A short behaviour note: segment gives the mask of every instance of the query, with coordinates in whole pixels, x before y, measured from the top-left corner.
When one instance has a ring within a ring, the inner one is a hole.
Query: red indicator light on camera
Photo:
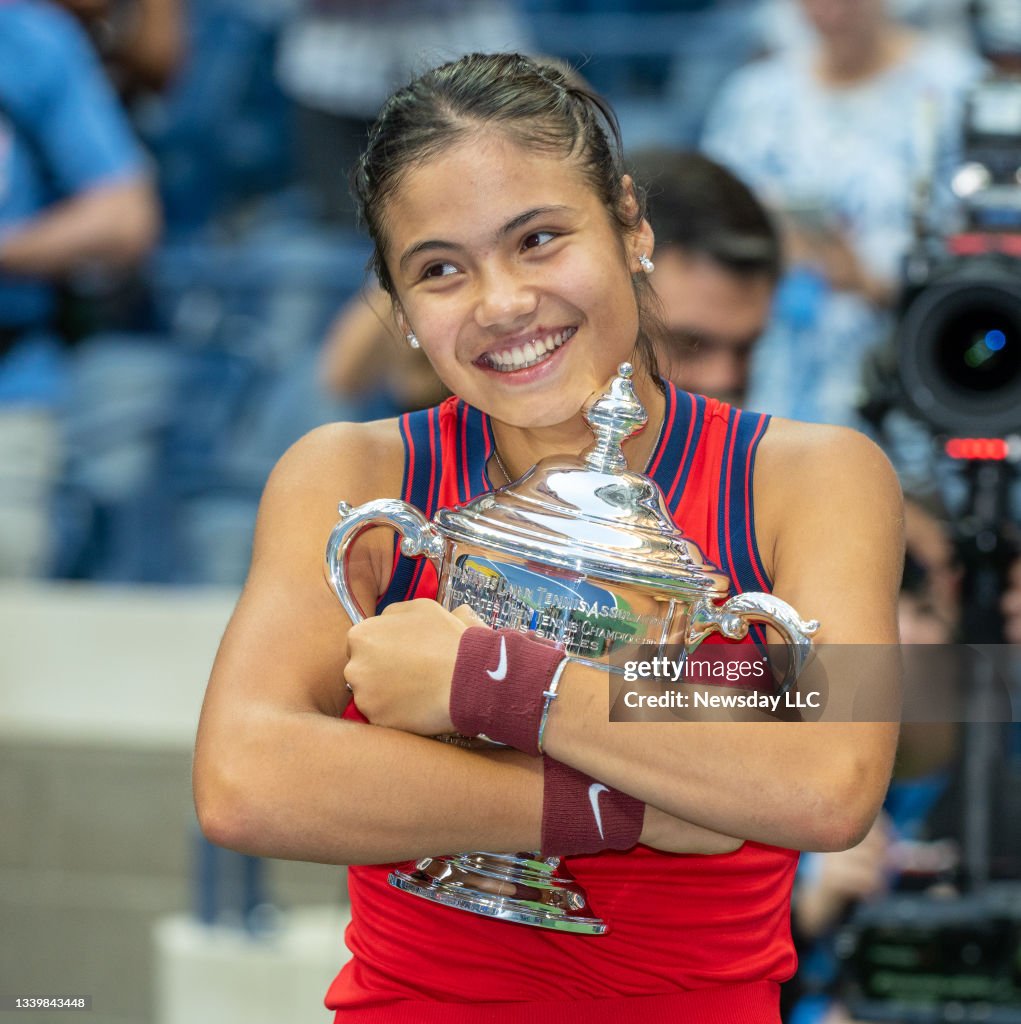
[[[985,460],[1007,460],[1009,453],[1007,440],[996,438],[952,438],[945,443],[945,450],[948,456],[954,459],[974,461]]]

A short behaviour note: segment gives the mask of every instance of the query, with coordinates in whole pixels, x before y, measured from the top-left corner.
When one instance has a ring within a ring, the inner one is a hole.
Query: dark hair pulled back
[[[727,168],[698,152],[651,147],[631,154],[629,162],[634,174],[646,183],[648,204],[656,230],[657,247],[675,246],[690,256],[706,257],[728,272],[743,277],[763,276],[775,285],[782,272],[782,252],[778,231],[766,209],[747,185]]]
[[[622,179],[625,172],[620,131],[613,109],[569,69],[514,53],[486,54],[473,53],[428,71],[389,97],[370,131],[367,146],[352,174],[352,190],[360,217],[375,246],[370,265],[383,288],[393,297],[394,285],[385,260],[388,238],[387,205],[408,171],[455,144],[471,139],[482,129],[495,129],[523,146],[575,161],[623,232],[636,228],[644,215],[644,196],[636,190],[637,206],[626,204]],[[656,372],[652,348],[646,339],[645,323],[650,316],[651,289],[643,274],[635,280],[641,323],[639,350],[650,371]]]

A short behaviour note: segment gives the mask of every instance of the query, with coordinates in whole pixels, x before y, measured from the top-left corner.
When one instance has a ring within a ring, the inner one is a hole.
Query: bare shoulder
[[[771,572],[775,572],[786,554],[788,562],[795,551],[831,551],[836,558],[843,551],[865,563],[879,559],[899,571],[903,540],[903,501],[899,481],[885,453],[866,436],[849,428],[803,423],[779,418],[772,420],[757,453],[754,488],[757,541]]]
[[[833,504],[838,496],[843,499],[850,495],[859,495],[871,502],[891,502],[899,508],[902,500],[899,482],[889,460],[879,446],[860,432],[844,427],[773,418],[762,441],[756,459],[756,502],[788,504],[794,498],[811,503]]]
[[[346,694],[341,684],[349,620],[323,575],[328,538],[338,518],[338,501],[360,504],[372,498],[399,495],[403,473],[403,445],[396,420],[362,424],[340,423],[318,427],[295,443],[279,460],[265,487],[258,514],[249,577],[222,641],[211,679],[209,700],[317,709],[332,715],[342,711]],[[371,608],[388,581],[392,555],[392,532],[371,529],[354,545],[346,569],[351,592],[362,608]]]
[[[403,476],[404,447],[396,419],[360,423],[333,423],[318,427],[293,444],[275,466],[266,485],[257,518],[250,583],[270,573],[276,581],[285,573],[302,573],[318,579],[326,542],[337,519],[337,507],[341,500],[355,506],[375,498],[400,496]],[[370,557],[373,577],[380,578],[389,541],[381,531],[370,531],[358,548]]]
[[[404,464],[404,449],[396,418],[362,423],[341,422],[327,424],[313,430],[300,439],[283,455],[274,469],[267,486],[267,492],[296,488],[309,492],[324,491],[355,504],[377,497],[395,496],[400,493]]]

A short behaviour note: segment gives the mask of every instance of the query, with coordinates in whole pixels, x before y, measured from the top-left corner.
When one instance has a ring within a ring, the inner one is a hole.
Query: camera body
[[[863,414],[881,429],[892,408],[914,413],[950,459],[937,473],[942,485],[950,474],[967,489],[967,499],[951,514],[953,539],[962,570],[960,635],[970,643],[1000,642],[999,602],[1007,569],[1015,555],[1016,517],[1009,513],[1021,451],[1021,73],[1013,73],[1011,61],[1021,62],[1021,0],[983,0],[972,12],[985,18],[985,30],[1003,46],[1005,24],[1019,30],[1009,61],[994,61],[1001,71],[976,84],[967,98],[961,130],[962,156],[952,180],[956,214],[937,223],[931,207],[932,183],[920,189],[915,212],[915,242],[906,259],[895,334],[869,367]],[[906,893],[859,907],[840,938],[838,951],[849,1009],[856,1018],[902,1024],[958,1021],[1021,1024],[1021,889],[1016,865],[990,885],[993,842],[1008,821],[993,812],[1017,784],[993,770],[990,724],[977,720],[962,727],[961,789],[951,833],[964,849],[960,892]],[[986,57],[1001,57],[1005,50],[982,45]]]
[[[963,129],[964,155],[951,184],[959,203],[956,229],[945,234],[922,226],[906,262],[896,343],[896,366],[902,401],[936,432],[961,436],[1002,437],[1021,431],[1021,77],[995,76],[977,84],[967,99]]]
[[[844,967],[849,1007],[857,1019],[918,1024],[973,1021],[985,1024],[1021,1024],[1021,892],[1016,884],[1002,883],[978,895],[942,900],[908,896],[893,898],[880,905],[863,905],[841,933],[837,950]]]

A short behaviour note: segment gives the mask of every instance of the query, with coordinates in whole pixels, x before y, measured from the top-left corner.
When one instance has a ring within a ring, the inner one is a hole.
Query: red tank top
[[[626,1024],[778,1021],[778,984],[792,975],[796,963],[789,927],[789,898],[798,853],[748,841],[735,853],[713,857],[668,854],[640,845],[630,851],[566,859],[566,866],[588,893],[593,910],[612,925],[604,936],[580,936],[496,921],[415,898],[387,885],[391,865],[351,866],[348,875],[352,920],[345,937],[352,956],[331,986],[325,1000],[338,1022],[440,1024],[534,1024],[545,1021]],[[769,420],[668,386],[664,425],[647,471],[663,489],[673,518],[712,562],[730,574],[734,591],[770,589],[756,546],[751,495],[755,451]],[[492,487],[485,472],[493,443],[488,417],[453,397],[438,407],[400,418],[406,449],[404,497],[431,518],[438,508],[461,503]],[[379,604],[436,594],[436,575],[428,561],[395,556],[394,578]],[[364,720],[351,704],[344,717]]]

